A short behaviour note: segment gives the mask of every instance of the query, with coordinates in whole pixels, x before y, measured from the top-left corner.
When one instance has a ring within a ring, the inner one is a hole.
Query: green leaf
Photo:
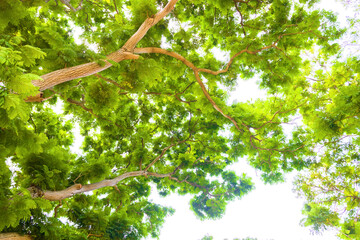
[[[2,106],[7,112],[10,119],[15,119],[13,118],[19,117],[24,121],[26,121],[29,117],[30,109],[29,107],[19,95],[12,94],[8,94],[10,95],[5,96],[5,102],[3,106]]]
[[[20,48],[22,53],[22,59],[24,63],[24,66],[29,67],[35,64],[37,62],[34,60],[39,59],[43,59],[46,55],[46,53],[40,50],[42,49],[35,47],[34,47],[30,45],[25,45]]]
[[[36,80],[41,79],[40,76],[33,74],[21,74],[23,75],[18,75],[14,78],[11,79],[7,85],[7,87],[11,89],[15,92],[24,96],[29,96],[36,95],[38,92],[38,87],[35,87],[32,83],[33,80]]]

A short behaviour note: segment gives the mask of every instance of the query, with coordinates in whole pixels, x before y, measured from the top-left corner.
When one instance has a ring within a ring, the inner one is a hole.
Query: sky
[[[180,196],[173,194],[164,198],[159,196],[154,188],[150,197],[153,201],[162,205],[171,207],[176,210],[175,214],[170,217],[166,218],[165,222],[161,231],[160,240],[197,240],[207,235],[212,236],[217,240],[252,237],[261,240],[333,240],[338,239],[335,231],[328,231],[318,235],[314,234],[310,229],[300,226],[300,222],[303,217],[301,213],[304,204],[304,200],[296,196],[292,189],[292,184],[295,174],[287,176],[286,183],[274,185],[264,185],[255,170],[247,164],[246,159],[241,159],[230,168],[240,174],[245,173],[252,177],[256,189],[252,191],[241,199],[232,202],[228,204],[226,212],[223,218],[218,220],[210,220],[202,221],[196,218],[194,214],[190,209],[189,202],[192,196]],[[254,100],[259,96],[265,96],[258,88],[256,84],[256,80],[249,80],[245,81],[239,81],[238,86],[231,96],[230,101],[241,101]],[[320,4],[321,8],[334,11],[339,14],[338,20],[344,24],[346,20],[344,7],[333,0],[322,0]]]

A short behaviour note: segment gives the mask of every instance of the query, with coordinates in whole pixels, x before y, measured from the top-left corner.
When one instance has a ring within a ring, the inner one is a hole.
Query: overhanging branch
[[[217,110],[220,113],[226,118],[229,119],[240,132],[244,131],[239,127],[237,122],[230,116],[224,113],[224,112],[216,103],[211,97],[206,88],[199,75],[199,73],[200,69],[199,69],[191,62],[184,57],[177,53],[168,51],[164,49],[153,47],[149,47],[147,48],[138,48],[134,49],[134,53],[140,54],[147,53],[158,53],[170,56],[179,60],[185,64],[187,66],[192,69],[195,75],[195,77],[203,92],[205,96],[212,105],[216,111]],[[223,71],[226,72],[230,66],[231,64],[230,62],[229,65],[226,70]],[[233,57],[234,59],[237,55]],[[243,125],[246,127],[246,125],[242,124]],[[207,70],[210,71],[212,70]]]
[[[204,186],[199,185],[195,183],[192,183],[186,180],[180,180],[172,176],[175,172],[165,174],[155,173],[157,172],[139,171],[135,171],[131,172],[127,172],[115,178],[103,180],[99,182],[91,184],[83,185],[79,184],[75,184],[63,190],[57,191],[43,191],[35,186],[29,187],[28,189],[30,193],[32,198],[40,198],[45,199],[51,201],[60,201],[67,198],[71,197],[74,195],[95,190],[105,187],[114,187],[118,183],[123,180],[131,177],[146,176],[151,176],[160,178],[164,178],[168,177],[170,179],[180,183],[186,183],[191,185],[195,187],[204,188]]]
[[[166,6],[160,11],[152,17],[147,18],[137,31],[136,33],[131,36],[129,40],[125,43],[121,49],[112,53],[106,57],[104,66],[100,66],[97,62],[92,62],[68,68],[57,70],[41,76],[42,80],[35,80],[32,82],[34,86],[39,87],[39,90],[42,91],[50,88],[56,85],[69,81],[83,77],[89,76],[97,73],[107,69],[113,65],[107,60],[111,60],[117,62],[125,60],[133,59],[137,59],[139,56],[132,53],[133,50],[138,42],[145,36],[149,29],[157,23],[168,14],[171,12],[175,5],[178,0],[170,0]],[[37,97],[35,101],[40,101]],[[30,97],[27,101],[31,101]]]
[[[32,187],[28,188],[33,198],[41,197],[41,198],[52,201],[57,201],[68,198],[76,194],[78,194],[91,191],[105,187],[113,187],[119,182],[127,178],[145,175],[147,173],[144,171],[135,171],[133,172],[128,172],[121,175],[115,178],[111,179],[102,180],[102,181],[96,183],[84,185],[80,184],[75,184],[63,190],[57,191],[39,191],[39,189],[35,187]]]
[[[173,52],[163,49],[155,47],[139,48],[134,49],[133,52],[137,54],[152,53],[157,53],[167,55],[177,59],[184,63],[187,66],[193,70],[195,77],[201,88],[205,96],[215,109],[220,113],[226,118],[229,119],[240,132],[244,132],[244,130],[240,128],[238,124],[235,119],[230,116],[223,111],[216,103],[211,97],[206,88],[199,75],[199,72],[203,72],[211,74],[216,75],[227,72],[235,59],[236,58],[244,53],[246,53],[254,55],[262,51],[273,48],[279,49],[277,46],[278,42],[284,37],[286,36],[299,35],[309,33],[314,33],[312,30],[304,32],[284,33],[279,35],[276,40],[270,45],[254,50],[250,50],[247,48],[240,51],[233,56],[227,64],[226,68],[219,70],[215,71],[208,69],[197,68],[195,65],[184,57],[177,53]],[[250,131],[249,127],[245,124],[241,122],[240,124],[244,127],[249,131]]]

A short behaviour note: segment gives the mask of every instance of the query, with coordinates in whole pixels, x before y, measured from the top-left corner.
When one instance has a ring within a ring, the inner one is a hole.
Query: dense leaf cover
[[[345,201],[352,221],[347,221],[344,230],[355,229],[350,234],[358,234],[359,225],[354,219],[358,219],[359,194],[352,184],[358,182],[358,164],[359,60],[354,57],[345,62],[330,63],[341,47],[335,42],[345,31],[337,27],[335,14],[315,9],[315,0],[206,0],[99,0],[47,0],[5,0],[0,2],[0,231],[27,234],[39,239],[140,239],[147,236],[158,237],[161,225],[173,210],[147,200],[152,188],[156,188],[163,197],[173,192],[192,195],[191,208],[199,218],[218,218],[223,215],[228,202],[241,197],[254,188],[250,178],[245,175],[238,176],[228,167],[243,157],[260,172],[263,180],[268,183],[283,181],[284,174],[294,170],[310,169],[318,179],[338,178],[334,182],[341,185],[339,192],[329,195],[325,192],[325,199]],[[253,102],[227,103],[229,93],[238,83],[259,76],[259,86],[268,92],[267,97]],[[329,213],[323,222],[307,220],[306,224],[316,225],[319,229],[328,221],[334,225],[343,224],[336,213],[314,202],[306,206],[312,216],[318,217],[320,211]],[[79,130],[84,139],[80,151],[73,151],[74,128]],[[290,129],[286,126],[300,116],[304,123]],[[229,55],[228,59],[220,59],[214,54],[220,50]],[[302,187],[308,195],[315,194],[314,189]],[[306,179],[299,177],[299,185],[308,183]],[[341,140],[351,135],[351,143]],[[56,114],[55,108],[63,110],[61,114]],[[318,154],[320,144],[323,154]],[[304,56],[311,53],[314,58]]]
[[[360,157],[359,152],[359,105],[360,101],[359,86],[359,60],[351,58],[343,63],[336,62],[326,73],[323,69],[317,71],[315,82],[311,85],[314,89],[312,105],[308,107],[307,113],[303,114],[305,123],[309,126],[308,130],[311,134],[314,144],[313,149],[316,154],[316,158],[305,173],[298,176],[295,185],[295,189],[308,200],[303,212],[307,217],[304,221],[305,226],[311,225],[317,231],[335,227],[339,232],[339,236],[345,239],[359,239],[360,235],[359,214],[360,195],[359,190]]]

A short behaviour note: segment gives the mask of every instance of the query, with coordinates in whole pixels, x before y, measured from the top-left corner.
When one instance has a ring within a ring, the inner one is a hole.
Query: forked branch
[[[97,73],[107,69],[113,65],[107,60],[118,62],[125,60],[136,59],[140,56],[132,54],[132,52],[138,42],[145,36],[149,29],[157,23],[168,14],[171,12],[175,5],[178,0],[170,0],[167,5],[163,9],[153,16],[146,19],[142,25],[139,28],[136,33],[131,36],[128,41],[124,44],[122,48],[112,53],[106,57],[104,66],[100,66],[97,62],[92,62],[80,65],[62,69],[58,70],[52,72],[41,76],[42,80],[35,80],[32,82],[34,86],[39,87],[39,90],[42,91],[50,88],[56,85],[69,81],[83,77],[89,76]],[[41,101],[37,97],[35,101]]]
[[[206,88],[200,77],[199,72],[203,72],[211,74],[216,75],[227,72],[235,59],[236,58],[244,53],[246,53],[254,55],[262,51],[273,48],[279,49],[277,46],[278,42],[284,37],[287,36],[303,34],[310,33],[314,33],[312,30],[305,32],[288,33],[284,33],[278,36],[276,41],[269,45],[256,50],[250,50],[247,48],[240,51],[233,56],[227,64],[225,69],[215,71],[208,69],[197,68],[195,65],[184,57],[177,53],[165,50],[160,48],[154,47],[140,48],[136,48],[133,52],[138,54],[151,53],[158,53],[170,56],[179,60],[194,71],[195,77],[203,92],[206,97],[213,107],[226,118],[229,119],[240,132],[245,132],[239,126],[235,119],[230,116],[223,111],[215,102],[211,97]],[[249,132],[250,130],[246,124],[242,123],[240,124],[245,127]]]

